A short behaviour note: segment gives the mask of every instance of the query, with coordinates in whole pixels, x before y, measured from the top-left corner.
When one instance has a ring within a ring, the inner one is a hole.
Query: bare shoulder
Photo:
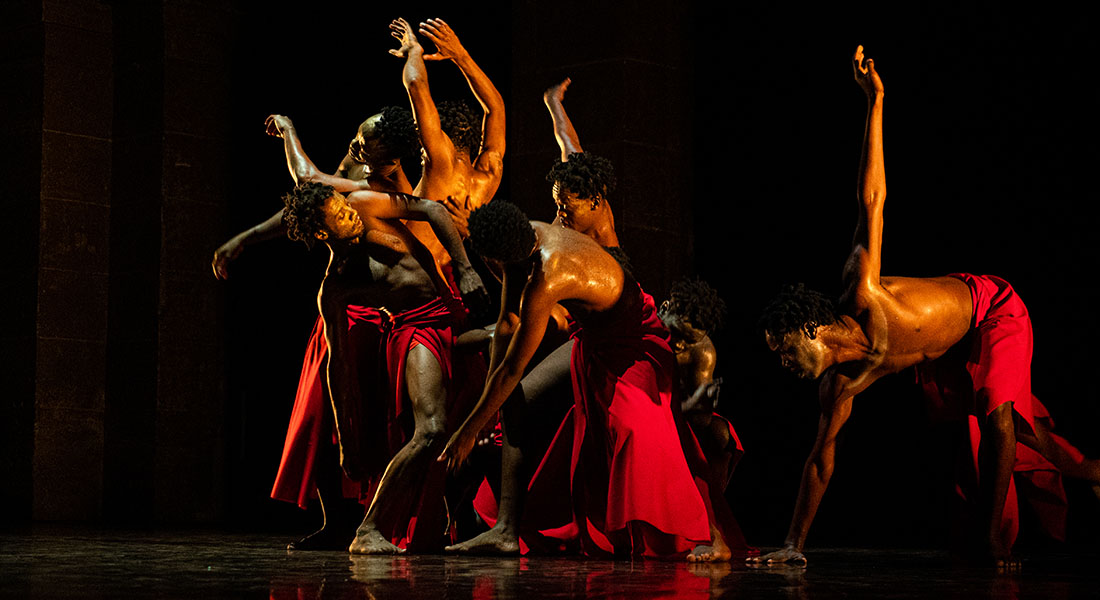
[[[831,413],[842,408],[849,401],[868,387],[883,375],[870,365],[858,363],[846,363],[842,365],[832,367],[823,374],[819,382],[819,402],[823,413]]]
[[[497,150],[488,149],[481,152],[474,162],[475,168],[481,173],[499,179],[503,171],[503,153]]]
[[[704,336],[701,340],[690,347],[690,351],[691,363],[696,364],[704,365],[713,364],[716,360],[716,349],[709,336]]]

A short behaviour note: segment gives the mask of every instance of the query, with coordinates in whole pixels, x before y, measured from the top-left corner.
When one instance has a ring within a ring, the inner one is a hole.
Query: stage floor
[[[810,568],[747,569],[743,564],[698,565],[652,561],[605,561],[547,557],[505,558],[436,556],[359,557],[340,552],[286,552],[287,536],[201,532],[132,532],[38,528],[27,534],[0,533],[0,598],[186,598],[194,600],[221,598],[334,598],[517,599],[586,597],[607,598],[849,598],[1100,598],[1100,554],[1056,553],[1028,556],[1020,573],[1006,574],[954,565],[946,553],[896,550],[812,549]]]

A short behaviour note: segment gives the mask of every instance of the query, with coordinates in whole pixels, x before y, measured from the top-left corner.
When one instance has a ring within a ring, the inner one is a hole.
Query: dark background
[[[407,103],[386,25],[392,17],[446,19],[504,96],[509,112],[506,175],[497,197],[516,201],[533,218],[551,220],[554,208],[543,176],[558,153],[540,92],[567,74],[574,79],[565,101],[585,148],[612,159],[620,186],[610,197],[621,236],[645,288],[660,301],[678,276],[697,273],[718,289],[730,308],[726,328],[714,336],[724,383],[720,411],[730,417],[748,450],[727,493],[751,543],[773,546],[782,540],[817,421],[814,384],[791,380],[761,342],[756,316],[782,283],[798,281],[835,294],[855,221],[854,187],[866,104],[851,76],[850,55],[862,42],[887,87],[885,138],[888,185],[883,273],[927,277],[957,271],[997,274],[1011,281],[1032,312],[1036,342],[1032,384],[1067,437],[1092,457],[1100,454],[1100,409],[1091,386],[1096,335],[1090,273],[1096,272],[1092,176],[1098,153],[1095,20],[1051,4],[1024,14],[988,4],[923,3],[919,7],[752,5],[714,10],[699,3],[514,3],[468,8],[436,1],[383,10],[370,3],[309,2],[285,12],[245,2],[104,2],[86,1],[5,4],[2,32],[7,177],[2,187],[11,233],[4,241],[6,290],[2,462],[5,506],[13,524],[48,521],[191,525],[305,532],[320,518],[269,499],[326,254],[282,239],[247,249],[223,283],[209,274],[209,257],[220,242],[274,213],[290,184],[280,141],[263,135],[263,118],[274,111],[292,116],[310,156],[323,169],[335,169],[358,123],[385,105]],[[910,372],[880,382],[857,400],[834,478],[810,539],[811,545],[939,545],[946,539],[953,436],[944,426],[929,426]],[[1083,485],[1069,485],[1071,541],[1095,537],[1100,506]],[[428,65],[434,98],[472,98],[453,64]]]

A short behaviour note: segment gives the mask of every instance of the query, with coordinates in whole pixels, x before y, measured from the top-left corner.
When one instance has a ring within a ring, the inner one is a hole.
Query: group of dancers
[[[766,308],[761,323],[766,343],[795,374],[820,380],[821,418],[817,440],[806,464],[786,546],[764,556],[747,544],[725,499],[725,488],[743,449],[730,423],[717,414],[716,349],[708,336],[723,323],[725,306],[710,285],[692,277],[677,282],[660,306],[640,287],[617,237],[609,196],[616,185],[610,161],[585,151],[563,105],[569,78],[543,94],[562,155],[547,174],[557,212],[553,223],[531,221],[514,205],[495,197],[504,168],[506,110],[500,94],[444,21],[430,18],[416,28],[401,18],[390,24],[411,108],[387,107],[361,124],[335,174],[323,173],[308,159],[291,119],[272,114],[266,132],[282,139],[294,186],[279,213],[234,237],[216,251],[212,267],[220,279],[246,245],[282,236],[328,247],[331,258],[318,294],[319,316],[311,335],[272,497],[304,507],[315,496],[323,508],[324,526],[291,549],[343,549],[365,554],[442,551],[473,554],[573,552],[602,557],[673,557],[709,562],[743,556],[756,563],[804,562],[803,544],[834,467],[837,434],[850,415],[854,397],[882,376],[916,365],[926,392],[946,416],[969,420],[972,477],[959,488],[971,505],[975,555],[990,563],[1008,565],[1018,524],[1014,472],[1049,494],[1039,513],[1056,536],[1065,528],[1060,473],[1100,485],[1100,461],[1088,459],[1051,430],[1053,422],[1030,390],[1031,329],[1026,309],[1007,282],[996,277],[960,274],[922,279],[880,276],[884,189],[882,139],[883,83],[860,46],[853,57],[854,77],[867,96],[868,110],[859,182],[859,222],[843,275],[844,292],[836,303],[799,285],[787,288]],[[429,89],[426,62],[450,61],[462,72],[482,110],[479,116],[462,103],[435,102]],[[477,319],[493,305],[466,248],[502,283],[498,319],[482,328]],[[456,539],[456,522],[475,511],[486,530],[465,541]],[[413,186],[403,169],[412,161],[422,161],[421,179]],[[417,35],[436,46],[428,54]]]

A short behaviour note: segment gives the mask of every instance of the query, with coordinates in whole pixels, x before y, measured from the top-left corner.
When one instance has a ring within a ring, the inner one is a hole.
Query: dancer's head
[[[586,233],[599,224],[601,207],[607,195],[614,189],[616,182],[613,166],[609,160],[589,152],[570,153],[567,161],[557,160],[545,178],[553,184],[552,194],[557,208],[557,214],[563,225],[580,232]]]
[[[470,157],[475,157],[479,154],[482,140],[482,119],[464,101],[448,101],[438,103],[437,108],[440,120],[440,127],[451,140],[456,150],[467,153]]]
[[[285,208],[282,220],[287,227],[290,239],[304,242],[311,247],[314,241],[352,240],[363,234],[365,226],[358,214],[350,205],[345,197],[330,186],[312,182],[308,182],[296,187],[283,198]]]
[[[819,328],[826,327],[838,321],[838,314],[835,305],[830,299],[815,291],[807,289],[803,284],[785,286],[772,302],[765,308],[759,323],[764,332],[766,341],[770,349],[779,354],[783,366],[803,378],[816,378],[824,371],[830,351],[818,336]]]
[[[356,135],[349,144],[349,156],[358,163],[373,166],[419,155],[419,140],[411,112],[407,109],[391,106],[370,117],[361,124]]]
[[[674,283],[670,291],[669,299],[663,302],[658,311],[659,316],[676,341],[692,344],[699,342],[704,337],[720,328],[724,320],[726,309],[724,301],[718,296],[717,292],[701,279],[695,278],[684,278]]]
[[[469,218],[470,241],[474,251],[487,260],[494,261],[504,264],[514,264],[528,259],[534,252],[537,239],[535,232],[524,212],[513,204],[500,200],[489,203],[473,211]]]

